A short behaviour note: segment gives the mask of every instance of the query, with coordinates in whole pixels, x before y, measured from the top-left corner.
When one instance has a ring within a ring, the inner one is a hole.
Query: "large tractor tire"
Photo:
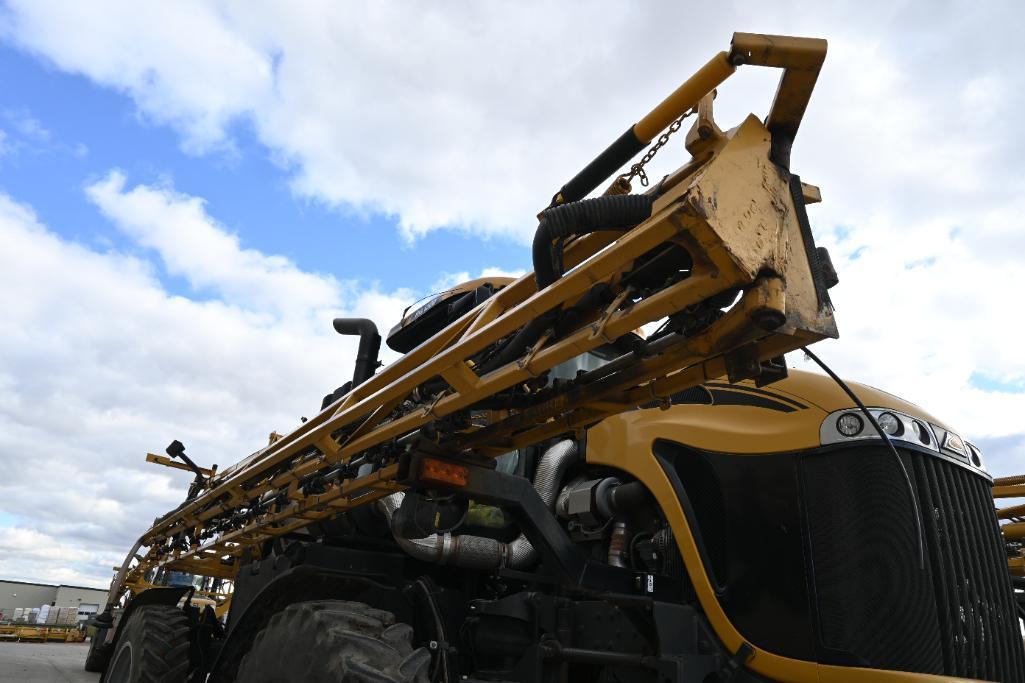
[[[190,635],[188,621],[181,609],[166,605],[143,605],[133,612],[114,645],[112,657],[104,678],[104,683],[186,683],[189,671]]]
[[[99,673],[104,671],[111,658],[113,651],[113,645],[105,642],[108,629],[104,628],[97,628],[91,638],[84,666],[85,671]]]
[[[276,614],[256,637],[252,648],[241,661],[235,680],[250,683],[404,683],[427,683],[431,657],[426,649],[412,647],[412,627],[396,622],[392,613],[376,609],[362,603],[336,600],[295,603]]]

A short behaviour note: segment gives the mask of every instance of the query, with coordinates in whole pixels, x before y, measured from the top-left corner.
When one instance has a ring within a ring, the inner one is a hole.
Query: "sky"
[[[816,36],[829,40],[829,55],[795,146],[791,166],[805,181],[821,186],[824,202],[808,209],[818,242],[829,248],[842,282],[831,292],[842,337],[815,348],[841,374],[899,394],[954,425],[981,447],[993,474],[1025,473],[1025,359],[1019,351],[1025,328],[1017,294],[1025,268],[1025,132],[1020,124],[1025,74],[1013,49],[1025,10],[1015,2],[761,3],[592,3],[198,2],[0,0],[0,577],[101,586],[145,525],[182,499],[190,477],[142,462],[178,438],[197,462],[225,466],[264,445],[270,431],[286,432],[350,375],[356,345],[331,331],[334,316],[367,316],[387,331],[412,301],[464,278],[527,271],[536,214],[563,182],[740,31]],[[748,67],[719,89],[715,115],[724,129],[768,110],[777,74]],[[655,178],[686,161],[681,145],[668,145],[652,163]]]

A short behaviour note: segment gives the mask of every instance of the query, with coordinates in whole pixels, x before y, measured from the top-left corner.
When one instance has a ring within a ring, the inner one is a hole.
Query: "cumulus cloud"
[[[501,277],[519,278],[527,272],[522,269],[514,269],[510,270],[497,267],[485,267],[475,276],[468,271],[463,271],[452,273],[445,272],[432,284],[430,288],[432,292],[440,292],[472,279],[480,278]]]
[[[177,128],[188,151],[200,153],[230,147],[239,125],[253,131],[280,164],[291,171],[295,191],[316,200],[396,215],[404,232],[412,237],[446,225],[483,234],[503,233],[525,238],[535,214],[562,182],[674,85],[712,49],[721,49],[730,35],[689,35],[687,48],[673,47],[673,61],[654,51],[654,44],[677,45],[679,36],[664,34],[678,20],[659,22],[650,10],[606,2],[586,17],[575,9],[511,4],[476,5],[453,12],[380,3],[358,3],[342,9],[331,3],[306,4],[303,8],[245,3],[103,3],[85,8],[11,1],[1,29],[8,41],[42,56],[63,70],[81,74],[132,97],[144,119]],[[656,73],[640,77],[653,63]]]
[[[56,3],[49,0],[9,0],[0,22],[5,41],[132,98],[142,120],[175,129],[189,154],[230,154],[240,130],[251,132],[290,178],[297,195],[342,208],[393,215],[409,239],[443,228],[528,241],[537,211],[557,187],[739,30],[828,37],[831,52],[794,149],[793,168],[822,189],[825,202],[809,210],[820,242],[830,248],[842,281],[832,293],[843,340],[820,345],[819,353],[843,374],[901,394],[956,425],[986,449],[994,472],[1025,470],[1020,414],[1025,406],[1025,363],[1017,349],[1023,326],[1016,299],[1025,244],[1025,178],[1019,158],[1025,132],[1018,124],[1025,75],[1007,55],[1024,10],[1018,5],[890,3],[885,7],[748,3],[701,8],[679,3],[592,3],[587,6],[487,3],[452,10],[387,3],[278,5],[235,2]],[[353,348],[324,327],[334,308],[366,312],[388,325],[413,295],[370,289],[301,270],[285,259],[253,251],[215,219],[200,198],[182,196],[169,187],[134,186],[115,170],[86,188],[97,208],[161,265],[138,255],[100,254],[60,240],[11,200],[0,201],[4,278],[20,286],[0,288],[0,302],[16,324],[0,344],[2,452],[39,452],[59,420],[70,479],[82,476],[83,488],[118,503],[125,519],[178,499],[179,475],[172,495],[156,485],[149,508],[127,500],[121,486],[141,486],[136,467],[110,468],[176,436],[223,461],[256,446],[253,435],[290,422],[346,372]],[[768,108],[777,74],[746,67],[719,91],[716,114],[724,128]],[[1,494],[19,492],[51,471],[44,465],[10,468],[11,484]],[[189,282],[196,299],[169,294],[159,283],[160,268]],[[655,177],[684,160],[680,144],[673,141],[652,163]],[[438,289],[472,274],[441,275]]]
[[[72,6],[47,0],[9,0],[0,30],[10,42],[132,97],[144,119],[177,128],[187,149],[198,153],[230,147],[240,126],[252,131],[291,176],[296,192],[320,201],[395,215],[409,237],[442,227],[527,238],[535,214],[557,187],[713,53],[724,48],[737,28],[828,37],[832,51],[794,159],[826,185],[828,195],[848,224],[879,214],[897,222],[937,203],[936,190],[949,191],[949,201],[970,201],[992,192],[993,160],[1006,169],[1015,145],[995,142],[990,128],[1000,124],[1000,136],[1021,139],[1011,122],[1022,76],[1004,56],[1022,9],[1006,3],[1000,20],[970,4],[952,3],[944,13],[919,3],[895,3],[869,12],[858,6],[770,7],[755,2],[702,8],[674,3],[593,3],[587,7],[493,2],[452,11],[393,3],[305,3],[303,7],[237,2],[123,3],[115,0]],[[748,67],[721,89],[717,104],[723,123],[733,126],[746,111],[765,112],[777,74]],[[657,161],[659,169],[681,161]]]
[[[189,476],[143,463],[145,452],[159,452],[174,438],[182,440],[199,463],[227,465],[263,445],[270,430],[286,431],[319,408],[320,397],[344,381],[351,373],[356,341],[335,335],[328,321],[334,315],[361,315],[389,326],[415,296],[301,272],[285,260],[247,250],[206,215],[200,201],[165,188],[139,186],[126,190],[116,173],[88,188],[98,205],[142,245],[154,249],[161,262],[219,293],[217,298],[193,299],[169,293],[160,283],[160,267],[137,255],[101,253],[62,239],[41,225],[31,209],[0,194],[0,274],[0,306],[6,314],[0,345],[0,500],[22,517],[18,526],[0,529],[0,575],[97,584],[151,519],[182,501]],[[173,265],[180,246],[164,234],[166,216],[179,220],[181,239],[196,249],[213,248],[225,260],[224,270],[211,271],[206,265]],[[280,300],[259,287],[261,278],[295,294],[312,293],[292,300],[297,311],[283,311]],[[71,573],[54,575],[54,556]]]
[[[127,189],[125,175],[116,170],[86,188],[87,195],[110,221],[140,245],[155,250],[169,273],[186,278],[197,290],[210,290],[222,297],[256,310],[271,310],[280,313],[317,311],[338,306],[339,285],[332,277],[302,272],[286,258],[240,247],[239,236],[230,233],[207,213],[201,198],[184,196],[169,188],[142,186]]]

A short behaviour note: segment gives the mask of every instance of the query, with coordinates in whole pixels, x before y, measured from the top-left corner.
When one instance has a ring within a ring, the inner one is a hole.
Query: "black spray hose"
[[[606,196],[559,205],[548,209],[543,213],[533,241],[533,263],[538,292],[562,277],[561,254],[554,241],[604,230],[627,230],[650,217],[653,199],[646,195],[618,195]],[[559,314],[559,309],[555,309],[529,322],[507,342],[500,351],[482,366],[482,372],[487,373],[517,358],[529,347],[535,344],[544,332],[553,325]]]
[[[627,230],[650,217],[653,199],[647,194],[606,196],[560,205],[547,209],[543,214],[533,242],[533,264],[538,291],[542,290],[561,277],[561,254],[555,249],[554,240],[606,230]]]

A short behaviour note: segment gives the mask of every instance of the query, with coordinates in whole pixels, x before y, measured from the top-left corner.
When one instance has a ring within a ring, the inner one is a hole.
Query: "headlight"
[[[843,435],[849,437],[857,436],[863,429],[864,423],[861,417],[855,413],[848,412],[843,414],[837,419],[836,424],[837,430]]]
[[[903,425],[899,418],[894,414],[889,412],[882,412],[877,418],[877,422],[882,430],[889,436],[900,436],[904,430]]]

